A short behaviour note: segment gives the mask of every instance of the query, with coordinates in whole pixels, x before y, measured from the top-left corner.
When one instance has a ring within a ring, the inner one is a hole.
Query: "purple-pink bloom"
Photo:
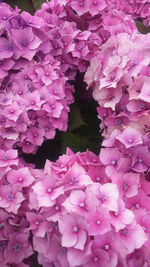
[[[5,261],[11,264],[15,264],[20,263],[26,258],[32,255],[33,254],[33,250],[31,246],[31,244],[29,244],[29,233],[12,233],[11,235],[10,233],[8,245],[4,252],[4,257]]]
[[[141,135],[136,129],[128,127],[128,128],[124,130],[121,134],[116,137],[117,141],[118,140],[125,145],[126,148],[128,148],[136,146],[139,144],[142,144],[143,143]]]
[[[87,225],[85,221],[82,217],[70,215],[69,214],[64,216],[58,221],[58,223],[59,229],[62,235],[62,240],[61,242],[63,247],[73,247],[77,249],[83,250],[87,239]]]
[[[33,191],[36,195],[38,202],[39,207],[43,207],[42,206],[46,207],[50,207],[54,205],[56,201],[57,197],[64,193],[63,188],[63,186],[59,186],[58,188],[57,182],[51,178],[49,178],[45,176],[45,179],[42,181],[37,182],[32,188],[33,188]]]
[[[31,174],[29,169],[26,167],[22,168],[21,168],[17,170],[10,170],[7,175],[7,179],[10,184],[19,185],[21,187],[27,187],[32,184],[35,179],[34,178]]]
[[[108,209],[101,207],[99,208],[97,208],[95,212],[90,211],[85,214],[85,217],[89,227],[88,226],[88,231],[89,235],[94,236],[101,234],[102,235],[111,230],[110,220],[109,213]]]

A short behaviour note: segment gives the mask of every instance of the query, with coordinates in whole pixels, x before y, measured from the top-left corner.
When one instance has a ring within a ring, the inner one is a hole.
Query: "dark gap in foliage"
[[[58,133],[57,131],[55,138],[52,140],[48,140],[44,141],[42,145],[38,148],[37,153],[33,155],[34,154],[27,154],[23,153],[22,156],[24,160],[28,163],[32,163],[35,164],[36,168],[41,169],[44,167],[46,159],[53,161],[57,160],[58,158],[61,154],[61,133]]]

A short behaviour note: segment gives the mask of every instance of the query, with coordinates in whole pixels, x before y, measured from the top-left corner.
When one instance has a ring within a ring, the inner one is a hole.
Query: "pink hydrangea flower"
[[[1,185],[0,192],[0,207],[3,208],[8,212],[14,212],[12,213],[17,214],[18,210],[21,205],[22,201],[25,199],[22,193],[23,192],[21,192],[14,187],[16,186],[6,185]]]
[[[76,217],[68,214],[64,216],[58,221],[59,229],[62,235],[62,246],[67,247],[73,247],[78,249],[83,250],[86,242],[87,236],[87,225],[85,221],[85,220],[80,217]]]
[[[37,182],[32,188],[33,188],[33,191],[36,195],[38,202],[39,207],[43,207],[42,206],[46,207],[50,207],[54,205],[58,196],[59,196],[64,193],[63,188],[63,186],[58,187],[56,181],[51,178],[47,178],[49,179],[45,179],[42,181]]]
[[[0,150],[0,167],[4,167],[13,165],[17,165],[18,163],[18,157],[17,159],[18,154],[17,150],[9,149],[11,150],[3,151],[5,150]]]
[[[85,214],[86,219],[89,226],[88,231],[89,235],[94,236],[101,234],[102,235],[111,230],[109,213],[107,209],[102,207],[100,208],[96,208],[98,209],[94,212],[87,212],[87,214]]]
[[[143,228],[138,224],[134,221],[123,229],[119,231],[116,235],[119,239],[122,244],[125,248],[126,250],[126,254],[132,253],[135,249],[137,249],[141,248],[146,241],[147,240],[146,235],[144,232]]]
[[[15,40],[18,47],[21,51],[22,57],[23,57],[31,61],[36,52],[36,50],[42,42],[39,38],[35,35],[34,34],[31,27],[27,27],[29,28],[19,29],[12,29],[11,32],[12,36]]]
[[[117,141],[118,140],[125,145],[126,148],[130,148],[131,147],[139,145],[137,144],[142,144],[143,142],[141,136],[141,135],[138,131],[133,128],[129,128],[128,126],[128,128],[121,133],[121,134],[116,137]]]
[[[129,198],[134,196],[138,194],[138,188],[140,180],[140,176],[139,173],[135,173],[129,172],[131,173],[122,174],[124,173],[119,173],[112,177],[113,182],[117,184],[119,192],[123,198],[123,196]]]
[[[122,229],[126,227],[126,225],[130,224],[133,220],[135,218],[134,213],[130,210],[125,208],[125,207],[124,203],[122,199],[119,199],[118,207],[118,211],[116,211],[110,212],[110,221],[113,226],[114,227],[115,227],[116,232],[117,232]]]
[[[35,179],[34,178],[31,174],[28,168],[26,167],[22,168],[21,168],[17,170],[11,170],[7,175],[7,179],[10,184],[19,185],[22,187],[26,187],[32,184]]]
[[[10,233],[8,245],[5,251],[4,250],[4,255],[5,261],[11,264],[15,264],[20,263],[22,262],[24,258],[27,258],[33,254],[33,251],[31,246],[29,243],[29,234],[27,233],[12,233],[11,235]]]

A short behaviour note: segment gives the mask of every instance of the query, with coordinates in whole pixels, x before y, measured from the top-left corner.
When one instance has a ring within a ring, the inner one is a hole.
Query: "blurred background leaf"
[[[73,133],[65,132],[67,133],[63,133],[62,142],[62,153],[66,153],[66,149],[67,147],[71,148],[74,152],[79,152],[77,151],[83,152],[87,150],[88,149],[96,153],[97,152],[99,152],[99,148],[98,150],[99,145],[96,142],[92,141],[92,143],[88,138],[82,137],[79,135]]]
[[[150,32],[150,27],[146,27],[143,23],[137,20],[134,22],[136,22],[136,26],[139,32],[143,34],[146,34]]]
[[[14,9],[15,7],[16,6],[22,10],[22,11],[26,11],[32,14],[34,14],[35,10],[34,6],[33,5],[32,1],[28,0],[6,0],[5,2],[8,4]]]
[[[43,3],[47,1],[45,0],[5,0],[5,3],[9,4],[14,10],[15,6],[16,6],[22,10],[22,11],[26,11],[32,14],[34,14],[36,10],[40,9],[42,4]]]
[[[35,9],[36,10],[40,9],[42,4],[43,3],[47,1],[45,0],[31,0]]]
[[[69,131],[73,131],[79,128],[80,126],[85,125],[85,123],[82,117],[80,108],[76,104],[72,104],[74,105],[71,105],[71,109],[69,115],[69,125],[68,129]]]

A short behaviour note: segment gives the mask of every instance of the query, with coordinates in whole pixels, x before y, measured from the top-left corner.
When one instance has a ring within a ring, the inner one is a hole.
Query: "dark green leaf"
[[[74,152],[78,152],[78,151],[82,152],[87,150],[88,149],[96,153],[99,147],[99,146],[96,142],[92,142],[88,139],[72,133],[67,133],[69,132],[65,133],[64,132],[62,139],[62,152],[65,153],[67,147],[71,148]]]
[[[43,3],[47,1],[45,0],[32,0],[33,5],[35,9],[36,10],[40,9],[42,4]]]
[[[35,9],[31,1],[29,0],[7,0],[4,2],[8,3],[14,10],[15,6],[16,6],[22,10],[22,11],[26,11],[32,14],[34,14],[35,10]]]
[[[85,121],[84,123],[82,116],[81,115],[80,108],[75,104],[74,104],[71,106],[71,110],[69,114],[69,125],[68,129],[69,131],[73,131],[79,128],[80,126],[85,125]]]
[[[143,34],[146,34],[150,32],[150,27],[147,27],[142,23],[138,21],[136,21],[136,25],[139,32]]]

